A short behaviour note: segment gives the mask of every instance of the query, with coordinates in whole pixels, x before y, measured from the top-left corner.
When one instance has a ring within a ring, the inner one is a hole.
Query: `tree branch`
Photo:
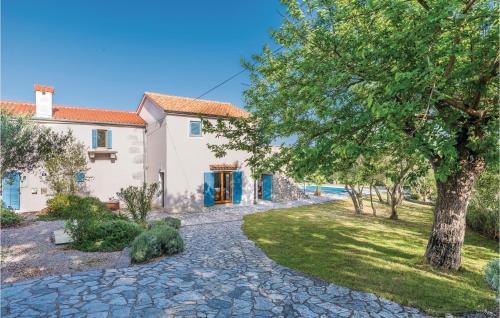
[[[485,110],[475,110],[469,107],[463,103],[457,100],[450,98],[446,98],[442,100],[442,101],[450,106],[451,106],[466,113],[467,114],[472,117],[478,118],[482,118],[485,116],[486,112]]]
[[[478,107],[481,99],[481,95],[484,88],[490,80],[492,78],[496,76],[498,71],[499,63],[498,58],[493,64],[491,72],[489,74],[485,74],[481,75],[478,81],[478,87],[475,95],[472,100],[472,108],[475,109]]]
[[[469,0],[466,4],[466,5],[462,12],[463,13],[465,14],[466,13],[470,10],[476,1],[477,0]]]
[[[417,1],[425,10],[429,11],[430,9],[430,8],[426,1],[424,0],[417,0]]]

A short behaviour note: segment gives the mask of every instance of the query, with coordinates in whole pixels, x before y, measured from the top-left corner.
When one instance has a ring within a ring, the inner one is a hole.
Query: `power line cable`
[[[230,81],[246,71],[246,69],[244,69],[234,74],[216,85],[195,98],[195,100],[197,100],[206,95],[214,90]],[[285,46],[279,46],[278,48],[273,51],[272,51],[271,55],[273,55],[278,52],[282,50]],[[285,18],[287,17],[277,9],[276,8],[276,13],[282,17]],[[304,8],[302,7],[306,4],[305,3],[301,3],[303,4],[300,4],[300,8]],[[256,66],[256,63],[253,63],[252,66]]]
[[[197,100],[223,85],[240,75],[246,71],[247,69],[244,68],[238,72],[232,75],[226,79],[222,81],[203,93],[194,99]],[[273,55],[278,52],[284,48],[284,46],[281,46],[279,47],[273,51],[272,51],[271,55]],[[252,66],[255,66],[256,64],[257,63],[253,63]]]

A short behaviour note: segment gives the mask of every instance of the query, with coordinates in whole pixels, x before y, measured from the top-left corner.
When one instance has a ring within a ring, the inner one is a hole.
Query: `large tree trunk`
[[[474,160],[474,162],[464,162],[464,160],[461,165],[462,169],[449,177],[444,181],[436,180],[437,190],[437,197],[434,214],[434,220],[431,234],[429,239],[425,256],[427,262],[433,266],[448,270],[455,270],[460,268],[461,260],[461,250],[464,239],[466,224],[466,214],[470,196],[476,178],[484,168],[484,162],[481,160]]]

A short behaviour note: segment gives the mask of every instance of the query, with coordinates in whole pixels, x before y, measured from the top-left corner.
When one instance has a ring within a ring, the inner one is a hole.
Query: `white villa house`
[[[144,181],[148,183],[160,182],[161,192],[154,202],[157,207],[172,211],[198,209],[219,204],[249,204],[253,203],[254,189],[248,168],[244,164],[246,152],[229,152],[226,157],[218,159],[206,145],[225,142],[202,132],[200,116],[210,119],[248,116],[247,112],[229,103],[203,100],[145,92],[135,112],[56,105],[52,103],[54,87],[35,85],[35,103],[11,101],[0,101],[0,109],[15,115],[31,116],[32,120],[58,131],[72,130],[74,136],[86,145],[90,171],[85,172],[90,180],[86,182],[87,194],[97,197],[104,202],[115,200],[117,191],[130,185],[141,185]],[[19,212],[38,211],[45,207],[52,194],[44,181],[46,174],[43,167],[31,172],[10,172],[10,177],[2,179],[2,200],[5,205]],[[259,199],[272,200],[274,195],[273,186],[273,175],[263,175],[259,183]]]

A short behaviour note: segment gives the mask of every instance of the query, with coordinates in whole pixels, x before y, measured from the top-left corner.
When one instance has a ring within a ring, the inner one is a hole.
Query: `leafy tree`
[[[72,140],[72,142],[66,145],[62,152],[59,153],[46,160],[44,164],[47,174],[45,181],[54,194],[59,194],[63,193],[70,194],[75,194],[84,189],[86,180],[87,181],[91,179],[84,174],[89,170],[88,163],[85,153],[85,147],[83,143]]]
[[[436,192],[436,185],[434,175],[432,169],[429,169],[420,176],[416,178],[412,181],[410,183],[411,194],[416,197],[417,200],[421,200],[425,202],[429,200],[434,200]]]
[[[397,156],[391,155],[386,158],[385,166],[383,168],[385,178],[384,183],[387,190],[388,203],[391,208],[391,213],[390,218],[396,220],[398,219],[397,206],[402,203],[404,192],[404,185],[412,181],[427,170],[428,170],[428,166],[422,159],[420,155],[415,154],[412,156]]]
[[[310,165],[322,165],[333,158],[332,153],[355,152],[355,144],[364,144],[364,136],[374,134],[389,141],[401,139],[407,154],[422,153],[432,165],[437,182],[437,196],[434,221],[425,256],[429,264],[444,269],[456,269],[460,267],[467,206],[475,179],[487,164],[498,161],[498,119],[498,2],[484,0],[456,1],[441,0],[395,1],[383,0],[361,1],[333,0],[284,0],[289,13],[280,29],[273,33],[274,40],[283,49],[272,51],[266,47],[261,55],[255,56],[255,63],[245,63],[251,71],[251,86],[245,93],[248,106],[263,118],[271,118],[275,123],[272,129],[275,136],[296,136],[295,151],[305,153]]]
[[[345,161],[340,163],[337,167],[339,168],[336,174],[339,181],[344,184],[344,186],[350,197],[353,203],[356,213],[360,214],[364,213],[363,193],[368,175],[367,170],[366,160],[363,156],[359,156],[355,161]]]
[[[372,210],[372,214],[376,217],[376,209],[373,200],[373,191],[374,189],[380,203],[384,203],[381,196],[379,191],[377,188],[377,184],[383,183],[385,177],[384,172],[385,167],[382,164],[381,156],[379,155],[374,158],[370,158],[365,164],[366,176],[365,178],[369,185],[369,193],[370,203]]]
[[[325,176],[320,173],[316,172],[318,173],[314,173],[304,179],[311,182],[316,186],[316,188],[314,194],[314,195],[319,196],[321,196],[321,188],[324,183],[326,183],[326,179]]]
[[[257,180],[263,172],[273,170],[267,159],[272,155],[271,141],[264,128],[267,121],[258,119],[253,114],[245,118],[218,118],[214,125],[209,119],[202,118],[202,125],[204,133],[214,134],[216,138],[222,138],[225,143],[219,144],[207,144],[208,148],[219,158],[225,157],[228,151],[242,151],[248,154],[247,158],[243,161],[250,167],[251,176],[254,181],[254,204],[257,200]]]
[[[48,128],[34,122],[27,117],[15,116],[4,110],[0,110],[0,140],[1,144],[0,151],[0,177],[11,171],[30,171],[38,167],[45,161],[62,152],[67,144],[72,140],[71,132],[61,133],[57,133]]]

